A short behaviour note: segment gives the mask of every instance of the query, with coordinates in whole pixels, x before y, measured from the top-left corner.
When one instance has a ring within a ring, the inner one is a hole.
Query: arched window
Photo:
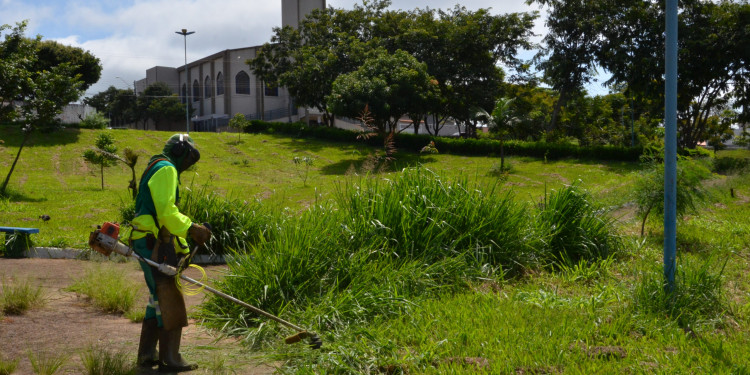
[[[224,85],[223,76],[222,72],[219,72],[216,78],[216,94],[217,96],[225,94],[224,93]]]
[[[209,99],[212,95],[213,88],[211,82],[211,78],[207,75],[204,80],[204,97]]]
[[[250,94],[250,78],[248,74],[244,71],[240,71],[235,77],[236,91],[237,94]]]
[[[200,98],[200,90],[199,83],[196,78],[193,83],[193,101],[198,101]]]
[[[187,102],[187,87],[185,83],[183,83],[181,93],[181,103],[183,103],[183,104]]]

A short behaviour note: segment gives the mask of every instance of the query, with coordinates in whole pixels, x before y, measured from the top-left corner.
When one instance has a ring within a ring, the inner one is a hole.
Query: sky
[[[0,24],[11,24],[28,19],[27,36],[42,35],[43,39],[83,48],[100,59],[103,67],[101,79],[89,89],[84,96],[89,96],[104,90],[111,85],[123,89],[132,87],[133,81],[145,78],[146,70],[154,66],[178,67],[184,65],[185,51],[183,36],[174,33],[184,28],[195,33],[187,37],[187,60],[192,61],[223,50],[260,45],[269,41],[273,33],[272,28],[281,25],[281,0],[77,0],[0,0]],[[537,5],[528,5],[522,0],[392,0],[391,8],[409,10],[417,8],[449,9],[459,4],[471,10],[490,7],[493,14],[541,10]],[[352,9],[355,4],[362,4],[361,0],[327,0],[327,6],[337,8]],[[534,32],[540,35],[535,41],[545,32],[543,15],[536,22]],[[605,94],[607,90],[597,84],[588,89],[593,94]],[[534,52],[527,52],[521,57],[530,58]]]

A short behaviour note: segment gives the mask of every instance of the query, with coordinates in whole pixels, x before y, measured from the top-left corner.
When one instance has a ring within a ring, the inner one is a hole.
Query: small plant
[[[136,372],[136,366],[132,359],[125,352],[112,352],[103,347],[97,346],[92,346],[80,356],[84,371],[83,373],[89,375],[134,375]]]
[[[380,169],[384,169],[389,163],[395,160],[394,156],[397,150],[395,146],[395,128],[392,128],[387,134],[383,134],[383,149],[382,154],[375,154],[375,162],[382,162]],[[379,128],[375,125],[373,125],[374,119],[369,109],[369,105],[365,105],[365,107],[358,118],[362,130],[358,132],[356,138],[359,140],[366,140],[378,134]]]
[[[34,373],[40,375],[54,375],[68,360],[67,355],[62,352],[56,355],[48,353],[36,353],[29,351],[28,353],[28,357],[32,366]]]
[[[40,306],[44,304],[43,294],[40,286],[33,288],[28,280],[8,280],[3,277],[2,288],[2,295],[0,295],[0,305],[4,314],[11,315],[21,315],[31,308]]]
[[[17,367],[19,361],[17,359],[15,360],[7,360],[1,357],[0,355],[0,375],[9,375],[13,374]]]
[[[139,286],[133,283],[125,277],[124,272],[113,265],[105,263],[92,265],[84,274],[83,277],[77,280],[69,287],[65,290],[71,291],[85,295],[92,300],[94,304],[105,312],[118,313],[125,313],[132,309],[134,305]]]
[[[310,167],[313,167],[314,159],[306,156],[300,157],[294,156],[293,161],[297,174],[303,182],[303,186],[306,186],[306,182],[308,178],[309,172]]]
[[[238,134],[238,144],[241,140],[241,135],[245,128],[248,124],[248,121],[244,115],[240,113],[238,113],[229,121],[228,126],[233,129],[237,130]]]
[[[651,212],[662,216],[664,212],[664,164],[654,164],[638,177],[634,191],[634,197],[636,202],[638,215],[642,217],[641,230],[641,236],[644,235],[646,222]],[[690,212],[694,212],[697,208],[697,204],[708,196],[700,182],[711,174],[706,169],[687,160],[683,160],[678,165],[676,187],[676,215],[681,217]]]
[[[95,142],[95,148],[86,150],[83,155],[84,160],[89,163],[100,166],[101,180],[101,187],[104,191],[104,168],[114,165],[117,158],[113,155],[117,153],[117,148],[114,144],[114,137],[108,133],[100,133]]]
[[[506,163],[501,163],[499,164],[495,163],[490,169],[489,174],[493,176],[498,177],[504,176],[511,172],[513,169],[513,165],[508,161],[504,162]]]

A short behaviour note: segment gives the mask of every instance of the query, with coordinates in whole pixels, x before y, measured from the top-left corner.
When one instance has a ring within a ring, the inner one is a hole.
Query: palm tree
[[[480,108],[476,109],[474,117],[477,119],[486,121],[491,132],[497,135],[500,141],[500,145],[501,163],[500,170],[505,171],[504,162],[504,143],[505,137],[509,135],[513,127],[520,120],[513,114],[512,104],[515,99],[511,98],[500,98],[497,101],[491,114]]]

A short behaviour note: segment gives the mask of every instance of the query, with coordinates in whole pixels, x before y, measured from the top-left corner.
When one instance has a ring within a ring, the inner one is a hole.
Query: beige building
[[[246,61],[255,57],[260,46],[224,50],[191,62],[178,68],[156,66],[146,70],[146,78],[135,82],[136,92],[142,92],[147,86],[157,82],[164,82],[180,97],[183,103],[189,102],[194,111],[191,121],[191,130],[204,131],[215,131],[226,126],[230,118],[238,113],[244,114],[247,118],[274,121],[298,121],[310,114],[307,110],[297,108],[287,90],[283,88],[267,86],[251,71]],[[326,0],[282,0],[282,25],[296,27],[302,19],[314,9],[325,9]],[[170,130],[184,130],[185,122],[177,122],[169,126]]]

